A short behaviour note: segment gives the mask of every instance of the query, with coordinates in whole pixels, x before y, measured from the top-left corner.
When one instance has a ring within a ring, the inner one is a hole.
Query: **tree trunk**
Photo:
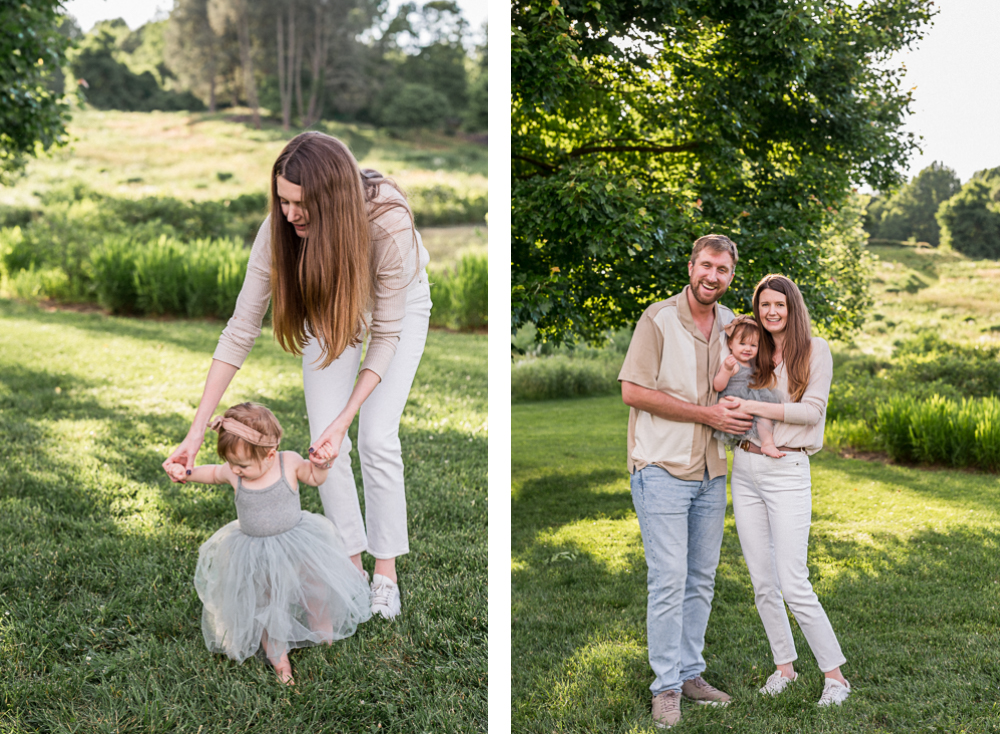
[[[279,10],[277,21],[278,80],[282,116],[283,130],[289,130],[291,126],[292,99],[294,86],[292,77],[299,72],[296,64],[297,48],[296,25],[296,7],[294,2],[289,2],[288,7],[288,22],[287,41],[285,36],[283,16]]]
[[[240,47],[241,60],[243,68],[244,84],[248,103],[251,108],[255,129],[261,129],[259,110],[259,105],[253,68],[251,49],[251,42],[249,30],[249,21],[245,3],[240,3],[239,16],[237,23],[237,28]]]
[[[316,11],[316,21],[313,51],[311,68],[312,74],[310,95],[307,114],[303,124],[307,127],[311,126],[319,120],[321,114],[322,94],[323,89],[322,76],[325,69],[329,36],[324,10],[324,5],[319,3],[315,5]]]

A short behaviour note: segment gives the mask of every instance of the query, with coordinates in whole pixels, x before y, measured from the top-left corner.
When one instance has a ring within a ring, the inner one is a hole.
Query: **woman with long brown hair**
[[[276,340],[287,351],[303,357],[303,382],[312,440],[308,458],[316,464],[332,466],[327,480],[319,487],[325,514],[339,529],[352,560],[365,577],[360,554],[365,551],[375,557],[371,611],[389,619],[401,611],[395,558],[409,551],[399,423],[426,340],[431,303],[425,268],[429,257],[414,226],[412,213],[400,188],[373,170],[361,170],[347,147],[337,139],[314,131],[294,137],[277,158],[271,174],[271,212],[259,230],[250,256],[246,278],[233,315],[220,338],[200,402],[187,437],[163,464],[180,463],[190,472],[212,414],[260,333],[263,319],[273,295],[273,327]],[[360,410],[358,445],[364,483],[366,511],[363,523],[349,455],[351,444],[346,431]],[[368,345],[361,363],[362,344]]]
[[[789,606],[826,678],[819,706],[838,705],[850,695],[850,686],[839,670],[846,661],[829,620],[808,580],[807,549],[811,518],[811,484],[809,456],[822,449],[826,410],[833,369],[831,352],[825,339],[811,336],[808,310],[796,284],[782,275],[767,275],[757,285],[753,299],[753,315],[763,328],[752,389],[770,388],[779,396],[779,403],[736,400],[741,411],[774,421],[773,438],[778,451],[785,454],[777,459],[763,454],[758,442],[744,441],[734,451],[731,486],[737,530],[755,592],[755,602],[770,643],[776,669],[760,692],[766,695],[777,695],[798,678],[792,663],[797,657],[785,605]]]

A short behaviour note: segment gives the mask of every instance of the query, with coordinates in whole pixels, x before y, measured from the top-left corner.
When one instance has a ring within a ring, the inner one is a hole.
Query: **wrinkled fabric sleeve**
[[[832,381],[833,369],[832,355],[828,343],[820,338],[813,338],[812,343],[810,366],[810,381],[800,401],[796,403],[784,403],[784,422],[789,424],[816,425],[824,417]]]
[[[233,315],[221,335],[213,358],[240,368],[253,347],[256,339],[260,335],[263,320],[269,305],[271,294],[270,268],[271,262],[270,217],[269,215],[260,226],[251,251],[244,283],[239,295]]]
[[[361,369],[368,369],[376,373],[380,379],[384,376],[395,354],[405,314],[408,287],[417,276],[418,254],[412,219],[408,208],[392,207],[380,215],[372,224],[372,243],[375,251],[376,283],[370,323],[371,336]]]
[[[619,382],[626,381],[647,389],[656,390],[664,345],[663,335],[654,322],[647,309],[640,318],[636,326],[618,377]]]

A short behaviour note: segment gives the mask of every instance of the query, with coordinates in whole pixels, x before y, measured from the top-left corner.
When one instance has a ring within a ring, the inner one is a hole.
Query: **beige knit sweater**
[[[427,282],[424,270],[430,258],[418,233],[412,228],[409,214],[399,207],[392,207],[371,223],[372,244],[377,265],[377,275],[374,304],[370,316],[370,339],[361,369],[370,369],[382,379],[395,353],[406,306],[407,292]],[[270,215],[260,227],[251,252],[246,275],[233,315],[220,337],[214,358],[240,368],[260,334],[262,322],[270,301],[271,293],[270,271],[271,263]],[[400,194],[389,186],[382,186],[378,202],[394,199],[404,200]]]

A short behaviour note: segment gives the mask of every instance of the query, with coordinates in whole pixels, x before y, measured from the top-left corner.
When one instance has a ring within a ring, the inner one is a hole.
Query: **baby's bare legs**
[[[278,677],[281,682],[288,685],[294,685],[290,662],[286,651],[280,653],[277,645],[272,644],[265,629],[262,636],[262,643],[268,659],[274,667]]]
[[[761,441],[761,447],[762,453],[773,458],[780,458],[786,455],[782,452],[778,451],[774,444],[773,435],[773,422],[769,419],[761,418],[757,418],[757,431]]]

